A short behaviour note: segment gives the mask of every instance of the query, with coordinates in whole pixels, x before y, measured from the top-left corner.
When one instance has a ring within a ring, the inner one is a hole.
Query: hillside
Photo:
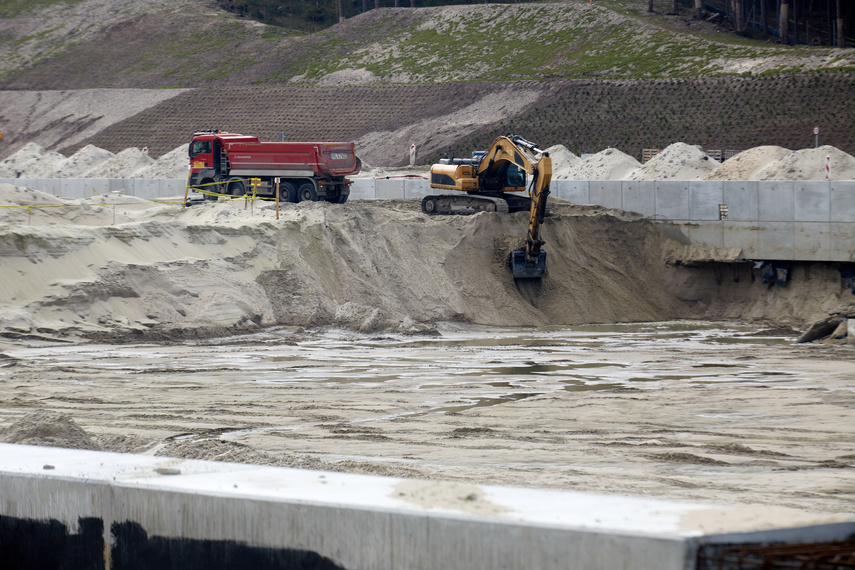
[[[105,0],[81,0],[72,3],[50,2],[12,13],[7,7],[0,25],[0,87],[8,104],[0,112],[0,159],[31,141],[68,153],[88,143],[116,152],[128,146],[148,146],[154,154],[170,151],[198,128],[220,128],[276,138],[284,131],[290,139],[325,138],[357,140],[368,163],[402,164],[409,143],[418,145],[422,162],[483,146],[498,132],[517,131],[544,146],[563,144],[578,154],[615,146],[640,158],[641,148],[662,148],[677,140],[714,149],[742,149],[767,143],[797,149],[812,144],[812,127],[821,126],[822,142],[855,153],[853,86],[855,79],[855,49],[781,46],[745,40],[683,17],[649,16],[637,9],[637,2],[614,0],[604,5],[572,0],[539,4],[374,9],[316,34],[299,35],[228,14],[201,0],[163,0],[118,8]],[[42,116],[55,110],[44,90],[62,90],[66,112],[47,122]],[[76,97],[90,97],[96,87],[103,106],[74,109]],[[133,98],[115,88],[157,90]]]

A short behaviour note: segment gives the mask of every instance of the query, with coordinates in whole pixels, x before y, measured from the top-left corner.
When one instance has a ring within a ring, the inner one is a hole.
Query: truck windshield
[[[201,155],[199,154],[207,154],[211,153],[211,141],[192,141],[190,148],[190,157]]]

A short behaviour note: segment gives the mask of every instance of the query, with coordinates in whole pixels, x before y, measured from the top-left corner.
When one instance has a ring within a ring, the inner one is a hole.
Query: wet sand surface
[[[793,337],[741,323],[675,322],[540,328],[501,328],[441,323],[433,335],[362,334],[338,329],[270,328],[256,334],[181,343],[107,345],[4,341],[0,346],[0,427],[8,440],[14,422],[39,409],[70,416],[104,450],[300,467],[463,482],[549,488],[707,502],[778,505],[820,513],[855,512],[855,365],[849,345],[795,345]]]

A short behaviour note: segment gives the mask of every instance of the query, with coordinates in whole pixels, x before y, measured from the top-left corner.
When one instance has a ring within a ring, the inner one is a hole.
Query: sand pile
[[[670,145],[638,169],[624,179],[629,180],[669,180],[688,181],[701,179],[721,164],[716,160],[711,158],[698,148],[684,143],[678,142]]]
[[[176,179],[187,178],[189,172],[188,168],[189,160],[187,144],[182,144],[171,151],[157,158],[154,163],[136,172],[133,177],[137,178],[160,179]]]
[[[577,180],[623,180],[642,165],[633,157],[613,148],[608,148],[593,155],[585,160],[578,162],[561,173],[562,179]]]
[[[72,178],[81,177],[85,173],[93,170],[97,167],[103,164],[115,156],[112,152],[100,148],[90,144],[82,148],[68,158],[64,158],[57,163],[55,169],[51,172],[47,172],[41,175],[29,174],[30,177],[49,178]]]
[[[758,176],[761,171],[787,154],[789,150],[778,146],[768,145],[753,148],[740,153],[723,162],[701,179],[705,180],[758,180]]]
[[[579,164],[581,159],[564,146],[559,144],[550,147],[544,150],[549,154],[552,159],[553,167],[553,180],[560,180],[569,179],[568,174],[571,168]]]
[[[78,426],[70,417],[58,412],[37,411],[29,414],[13,423],[0,433],[0,441],[7,443],[78,449],[99,450],[100,448],[85,431]]]
[[[84,173],[84,178],[131,178],[135,177],[137,173],[154,164],[155,160],[146,155],[138,148],[132,147],[122,151],[103,163]]]
[[[831,180],[855,180],[855,158],[848,154],[832,146],[825,145],[818,148],[798,150],[790,152],[771,164],[762,169],[757,175],[757,180],[826,180],[825,170],[826,156],[830,156]]]
[[[555,145],[545,150],[553,157],[553,180],[824,180],[825,155],[831,155],[833,180],[855,180],[855,157],[830,146],[791,152],[780,147],[763,146],[745,151],[721,164],[706,155],[695,146],[675,142],[643,166],[633,157],[613,148],[606,149],[583,160],[562,145]],[[121,178],[186,179],[188,172],[187,145],[183,144],[155,160],[136,148],[128,148],[115,155],[92,145],[87,145],[70,157],[46,150],[36,143],[29,143],[0,163],[0,178]],[[371,166],[363,161],[363,168],[355,178],[429,177],[430,165],[395,167]]]
[[[54,171],[57,164],[65,158],[62,154],[51,151],[47,151],[37,143],[29,143],[0,163],[0,177],[8,178],[25,177],[40,177],[41,173]]]

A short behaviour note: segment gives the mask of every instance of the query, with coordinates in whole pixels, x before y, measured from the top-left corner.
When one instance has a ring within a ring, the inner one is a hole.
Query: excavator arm
[[[489,173],[501,162],[512,162],[531,176],[529,195],[531,201],[528,230],[524,249],[512,251],[509,256],[509,265],[514,279],[529,279],[543,277],[546,269],[546,252],[540,248],[544,243],[540,236],[540,229],[545,217],[547,201],[552,175],[552,161],[548,154],[540,149],[533,143],[515,135],[505,137],[499,137],[490,149],[490,161],[482,161],[483,173]]]

